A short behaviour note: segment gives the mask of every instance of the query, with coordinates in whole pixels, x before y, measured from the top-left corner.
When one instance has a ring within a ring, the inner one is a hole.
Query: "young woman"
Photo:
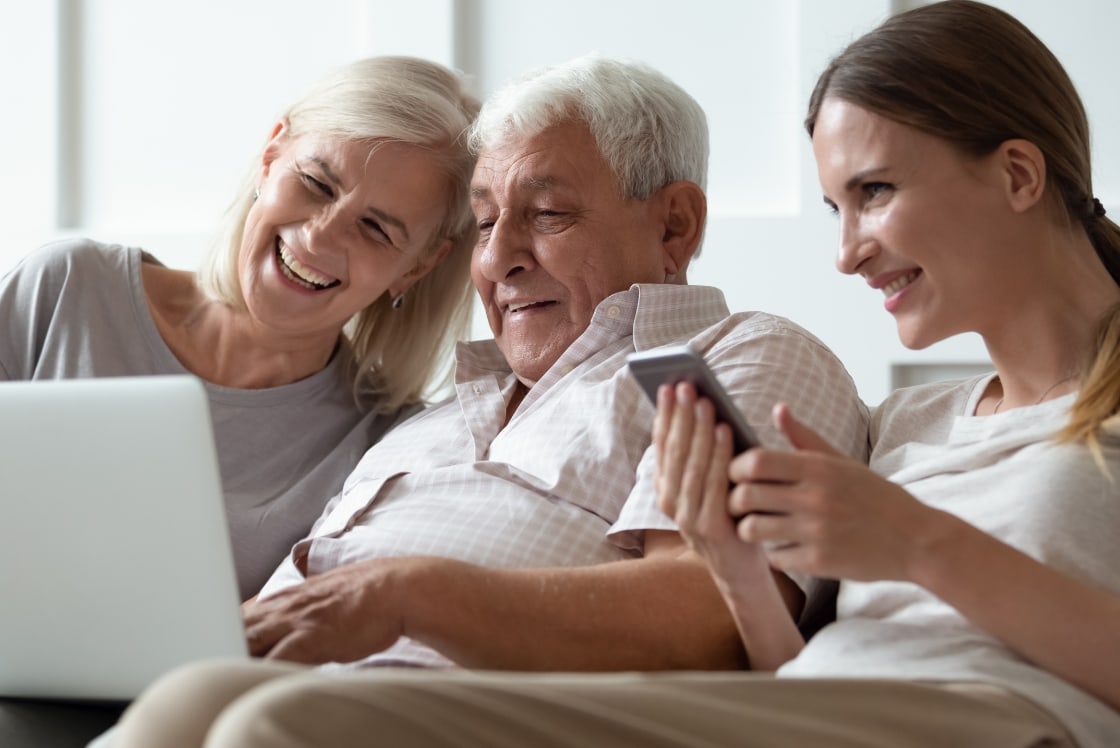
[[[462,135],[479,109],[457,75],[439,65],[412,57],[382,57],[357,61],[327,76],[290,107],[275,124],[229,213],[220,239],[200,273],[169,269],[144,250],[83,240],[58,242],[32,254],[0,282],[0,380],[194,373],[208,389],[241,594],[252,597],[294,542],[303,536],[368,446],[400,418],[413,411],[437,379],[452,344],[466,332],[470,307],[469,259],[475,233],[467,192],[473,161]]]
[[[959,708],[929,709],[906,724],[908,743],[1018,745],[1067,740],[1086,747],[1120,742],[1120,548],[1115,541],[1120,524],[1120,231],[1092,191],[1087,118],[1073,85],[1058,61],[1028,29],[1007,14],[977,2],[949,0],[896,16],[836,57],[817,83],[806,120],[826,201],[839,217],[838,268],[881,292],[904,345],[918,349],[960,332],[980,333],[997,371],[991,375],[897,391],[880,406],[872,422],[870,470],[840,458],[780,405],[774,419],[801,451],[785,454],[753,450],[729,462],[733,491],[726,490],[730,452],[723,426],[712,432],[710,410],[686,390],[661,393],[662,502],[709,563],[734,612],[753,661],[790,677],[887,679],[966,697]],[[767,567],[841,579],[836,622],[804,644],[766,586]],[[926,695],[895,696],[836,724],[877,736],[906,708],[921,709]],[[1005,726],[993,725],[1001,713],[1025,713]],[[979,709],[975,724],[955,718]]]

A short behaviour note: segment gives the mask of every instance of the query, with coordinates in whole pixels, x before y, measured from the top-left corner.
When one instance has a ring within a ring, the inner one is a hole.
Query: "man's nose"
[[[525,269],[534,265],[531,234],[524,225],[509,214],[503,213],[495,221],[486,234],[481,238],[477,260],[479,267],[486,278],[493,282],[500,282]]]

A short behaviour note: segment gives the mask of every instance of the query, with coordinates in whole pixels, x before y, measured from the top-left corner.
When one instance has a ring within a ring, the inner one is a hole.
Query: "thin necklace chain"
[[[1059,386],[1076,378],[1079,374],[1074,374],[1063,379],[1055,383],[1045,390],[1039,398],[1034,404],[1035,405],[1041,404],[1048,394]],[[992,412],[993,415],[997,413],[1005,399],[1002,395],[997,402]]]

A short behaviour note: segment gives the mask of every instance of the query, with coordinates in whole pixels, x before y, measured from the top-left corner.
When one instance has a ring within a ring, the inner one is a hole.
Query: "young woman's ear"
[[[664,264],[668,282],[685,283],[685,272],[689,262],[700,246],[706,222],[706,194],[696,183],[686,180],[678,180],[667,185],[661,189],[658,196],[662,203],[663,234],[662,239]]]
[[[1024,212],[1032,208],[1042,200],[1047,183],[1046,159],[1041,150],[1033,143],[1024,139],[1011,139],[1002,143],[997,150],[998,162],[1002,170],[1006,196],[1010,207],[1017,212]]]

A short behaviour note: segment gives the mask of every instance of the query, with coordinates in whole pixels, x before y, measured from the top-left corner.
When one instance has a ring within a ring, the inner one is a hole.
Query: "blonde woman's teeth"
[[[325,276],[304,265],[294,256],[286,245],[280,242],[280,248],[281,268],[289,279],[314,288],[326,288],[337,281]]]

